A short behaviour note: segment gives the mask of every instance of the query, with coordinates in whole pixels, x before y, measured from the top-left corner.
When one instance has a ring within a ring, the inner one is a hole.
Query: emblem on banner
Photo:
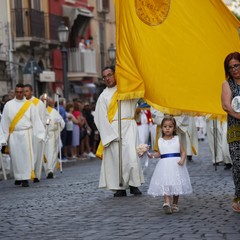
[[[170,5],[170,0],[135,0],[135,6],[137,15],[141,21],[142,21],[146,24],[151,26],[155,26],[160,24],[164,22],[164,21],[167,17],[169,11]]]

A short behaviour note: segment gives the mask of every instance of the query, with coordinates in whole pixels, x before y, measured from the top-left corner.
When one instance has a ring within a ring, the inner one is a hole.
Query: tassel
[[[56,166],[59,171],[60,167],[60,162],[58,160],[57,165],[58,166]]]
[[[34,170],[32,170],[31,173],[31,179],[37,178],[35,176]]]
[[[191,149],[192,147],[192,153],[193,151],[194,155],[197,155],[197,152],[194,146],[192,144]]]
[[[4,154],[5,152],[5,154],[9,154],[9,147],[7,146],[5,146]]]
[[[44,156],[44,163],[47,163],[47,159],[45,155]]]

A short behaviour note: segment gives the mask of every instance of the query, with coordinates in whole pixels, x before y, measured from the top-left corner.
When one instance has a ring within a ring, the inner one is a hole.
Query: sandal
[[[239,212],[240,214],[240,203],[238,202],[234,202],[232,205],[232,210],[235,212]]]
[[[172,214],[172,210],[169,204],[165,203],[163,205],[163,209],[166,214]]]
[[[173,204],[172,207],[172,212],[175,213],[179,212],[180,211],[178,205],[177,204]]]

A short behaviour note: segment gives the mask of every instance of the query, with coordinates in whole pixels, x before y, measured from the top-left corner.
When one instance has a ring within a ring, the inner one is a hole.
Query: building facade
[[[94,101],[102,87],[101,78],[101,69],[105,66],[111,63],[109,57],[108,50],[110,46],[115,46],[115,20],[114,1],[106,0],[1,0],[0,29],[0,96],[4,95],[18,83],[31,83],[34,87],[35,95],[38,96],[46,92],[52,96],[56,91],[63,93],[64,82],[63,75],[63,70],[62,47],[58,37],[58,28],[62,20],[69,30],[69,37],[66,45],[67,51],[67,76],[69,99],[78,98]],[[80,47],[81,38],[83,37],[86,49],[82,50]]]

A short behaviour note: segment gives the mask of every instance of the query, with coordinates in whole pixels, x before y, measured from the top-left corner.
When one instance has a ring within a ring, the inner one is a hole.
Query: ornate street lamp
[[[111,64],[113,67],[115,64],[116,52],[116,48],[115,48],[113,43],[111,43],[109,48],[108,49],[108,53]]]
[[[68,87],[67,70],[67,50],[65,46],[65,44],[68,42],[69,30],[67,26],[66,27],[63,21],[61,21],[59,26],[58,29],[58,34],[59,40],[61,43],[62,48],[61,49],[62,54],[63,70],[63,74],[64,92],[64,97],[67,101],[68,99]]]

